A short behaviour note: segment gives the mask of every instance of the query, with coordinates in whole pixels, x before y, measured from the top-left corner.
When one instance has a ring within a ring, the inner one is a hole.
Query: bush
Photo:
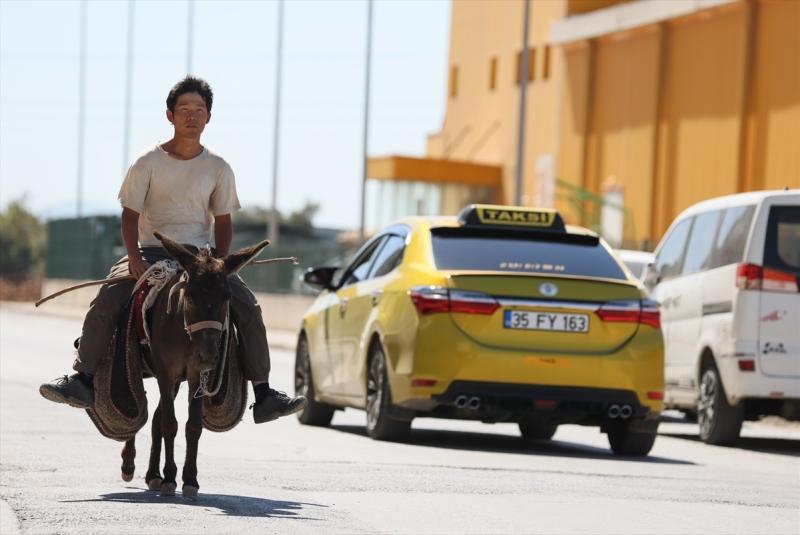
[[[36,272],[41,270],[44,256],[46,239],[46,227],[35,215],[25,208],[25,199],[11,201],[4,211],[0,213],[0,276],[18,282],[30,277]]]

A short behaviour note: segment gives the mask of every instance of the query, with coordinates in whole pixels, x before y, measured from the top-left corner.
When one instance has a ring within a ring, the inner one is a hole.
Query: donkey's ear
[[[157,231],[154,231],[154,236],[160,240],[167,252],[188,272],[196,266],[197,257],[182,245]]]
[[[264,240],[258,244],[250,247],[244,248],[236,252],[230,254],[222,259],[224,263],[226,272],[230,275],[234,275],[256,256],[270,243],[269,240]]]

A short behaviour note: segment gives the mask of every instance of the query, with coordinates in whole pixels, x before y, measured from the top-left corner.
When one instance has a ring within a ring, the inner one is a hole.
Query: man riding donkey
[[[129,169],[119,193],[122,209],[122,235],[127,254],[112,267],[109,278],[129,274],[139,279],[155,261],[171,258],[152,232],[157,231],[169,236],[195,253],[210,242],[212,221],[216,246],[215,256],[222,257],[228,254],[233,234],[231,212],[240,208],[232,169],[225,160],[200,144],[200,137],[210,119],[213,96],[210,86],[203,79],[187,76],[173,87],[168,95],[166,116],[175,129],[172,139],[149,150],[139,157]],[[82,334],[73,368],[77,373],[41,385],[40,392],[46,399],[80,408],[91,408],[94,404],[93,374],[107,354],[117,323],[118,314],[130,298],[134,282],[127,280],[102,286],[85,317]],[[290,397],[269,387],[270,359],[265,327],[259,304],[240,276],[230,277],[232,316],[239,332],[241,364],[246,378],[252,382],[255,399],[253,410],[255,423],[267,422],[302,410],[308,404],[305,396]]]

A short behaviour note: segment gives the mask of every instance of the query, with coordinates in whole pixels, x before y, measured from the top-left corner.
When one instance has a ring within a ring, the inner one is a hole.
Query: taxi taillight
[[[501,305],[490,295],[480,292],[452,289],[436,286],[422,286],[409,289],[409,295],[421,315],[445,312],[490,315],[494,313]]]
[[[608,322],[637,323],[644,324],[657,329],[660,328],[660,313],[657,302],[648,299],[640,301],[635,300],[627,301],[614,301],[606,303],[599,308],[596,313],[603,321]]]

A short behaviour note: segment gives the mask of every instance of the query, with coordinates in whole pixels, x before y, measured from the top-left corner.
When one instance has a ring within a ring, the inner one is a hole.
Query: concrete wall
[[[257,298],[262,309],[262,314],[268,330],[297,331],[299,327],[302,316],[313,300],[314,296],[303,296],[278,294],[256,293]],[[45,309],[49,306],[68,307],[87,310],[99,287],[93,286],[69,292],[41,306]],[[74,280],[62,279],[48,279],[43,282],[42,292],[43,296],[49,295],[64,288],[83,282]]]

